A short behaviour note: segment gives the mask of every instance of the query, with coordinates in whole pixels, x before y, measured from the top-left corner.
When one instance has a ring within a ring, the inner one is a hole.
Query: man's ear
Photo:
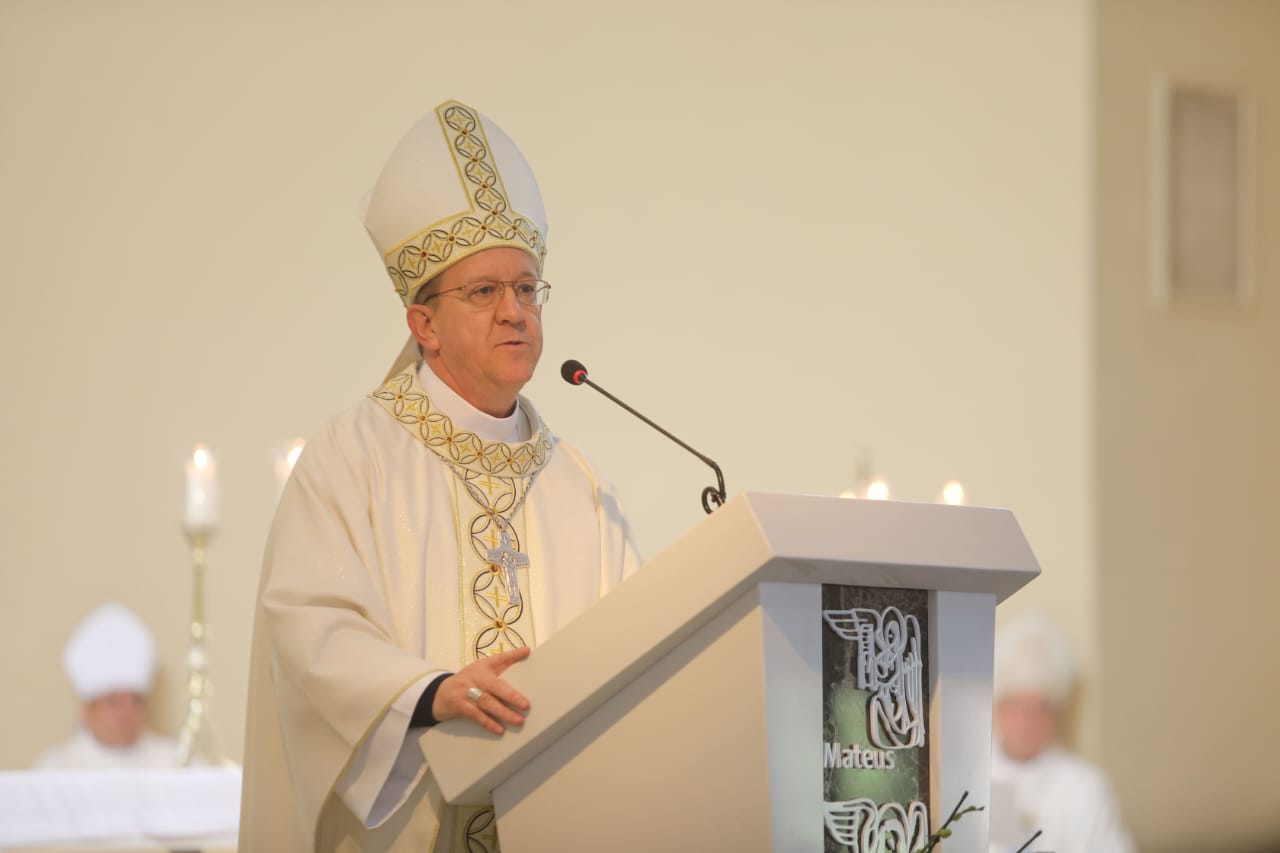
[[[431,305],[413,304],[406,309],[406,320],[412,335],[418,342],[424,354],[428,353],[435,354],[439,349],[439,343],[434,324],[434,312]]]

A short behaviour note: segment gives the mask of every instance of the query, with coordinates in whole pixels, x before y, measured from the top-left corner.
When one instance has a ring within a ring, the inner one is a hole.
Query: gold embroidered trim
[[[481,511],[472,518],[469,525],[469,536],[474,556],[483,567],[471,578],[472,601],[483,625],[474,636],[471,648],[475,659],[530,645],[523,637],[526,593],[522,592],[517,601],[512,601],[501,566],[489,560],[489,551],[498,547],[504,524],[498,520],[500,515],[505,522],[505,530],[515,551],[522,550],[521,533],[513,519],[505,515],[531,484],[514,478],[494,478],[484,475],[498,491],[497,497],[482,501],[476,501]],[[529,587],[526,571],[523,586]],[[469,486],[468,490],[475,501],[475,493]],[[467,474],[469,480],[475,475]]]
[[[433,406],[417,380],[416,365],[391,378],[369,395],[399,421],[403,427],[430,449],[448,462],[479,475],[524,477],[532,475],[543,468],[551,456],[552,444],[549,432],[527,401],[521,399],[521,405],[536,426],[535,434],[529,441],[514,444],[498,441],[486,442],[472,432],[455,429],[451,419]]]
[[[478,116],[468,107],[454,100],[440,105],[436,110],[443,134],[449,139],[463,189],[471,200],[468,210],[429,225],[386,253],[383,258],[396,290],[406,305],[411,304],[413,293],[457,253],[460,257],[482,248],[511,245],[533,252],[541,269],[546,252],[546,238],[534,222],[512,208]]]
[[[500,853],[500,847],[494,807],[490,806],[473,807],[474,811],[467,815],[466,807],[460,807],[460,817],[466,818],[460,821],[461,838],[455,838],[456,850],[466,853]]]
[[[537,429],[533,438],[524,443],[485,442],[473,433],[456,429],[448,416],[434,407],[419,383],[416,365],[388,380],[369,396],[387,410],[405,429],[455,470],[451,482],[459,559],[463,641],[473,660],[530,644],[525,634],[532,620],[528,605],[529,569],[520,570],[523,592],[514,602],[500,566],[490,561],[489,550],[498,548],[504,529],[516,551],[522,550],[523,526],[516,518],[534,478],[549,460],[552,448],[551,435],[531,405],[522,398],[521,406]]]

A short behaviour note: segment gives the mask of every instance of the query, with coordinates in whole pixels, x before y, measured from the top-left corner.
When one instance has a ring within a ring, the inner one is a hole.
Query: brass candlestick
[[[187,655],[187,714],[178,739],[177,762],[181,767],[196,764],[212,766],[226,764],[227,760],[218,749],[213,729],[210,708],[212,684],[208,675],[208,657],[205,647],[206,632],[204,598],[204,582],[207,547],[215,532],[213,528],[188,528],[185,532],[192,551],[193,572],[192,610],[189,647]]]

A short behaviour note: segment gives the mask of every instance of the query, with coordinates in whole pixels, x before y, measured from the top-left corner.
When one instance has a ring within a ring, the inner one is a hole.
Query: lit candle
[[[185,526],[190,530],[209,530],[216,527],[218,523],[220,497],[215,462],[211,453],[202,445],[197,445],[190,460],[186,463]]]
[[[954,505],[960,505],[965,503],[965,491],[963,485],[957,481],[953,480],[945,484],[942,493],[942,499],[945,504]]]
[[[305,441],[301,439],[296,439],[275,454],[275,469],[278,480],[278,493],[282,492],[303,449]]]
[[[869,483],[866,489],[866,498],[873,500],[887,500],[890,496],[890,491],[887,481],[881,478],[877,478]]]

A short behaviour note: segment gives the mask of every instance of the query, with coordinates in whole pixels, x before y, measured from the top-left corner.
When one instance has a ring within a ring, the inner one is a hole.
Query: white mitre
[[[1055,705],[1061,705],[1069,696],[1075,680],[1075,665],[1069,641],[1064,633],[1040,613],[1033,612],[1018,618],[997,630],[994,658],[994,696],[997,701],[1011,693],[1029,691],[1044,695]]]
[[[115,603],[106,603],[93,610],[75,629],[64,650],[64,667],[79,697],[86,702],[110,692],[127,691],[145,694],[150,690],[155,670],[156,654],[154,643],[148,628],[132,610]]]
[[[541,272],[546,250],[547,223],[540,192],[530,166],[508,135],[487,117],[458,101],[446,101],[411,127],[393,151],[368,196],[363,220],[396,290],[405,306],[411,305],[419,288],[449,267],[476,252],[495,247],[515,247],[533,255]],[[418,359],[416,342],[412,336],[390,372],[392,376]]]

